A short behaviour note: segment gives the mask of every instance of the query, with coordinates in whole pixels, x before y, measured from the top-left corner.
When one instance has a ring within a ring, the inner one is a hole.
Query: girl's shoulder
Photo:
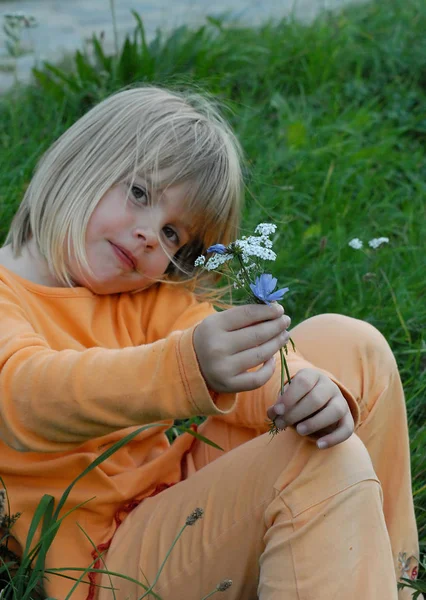
[[[8,273],[16,276],[24,280],[28,280],[30,282],[38,284],[42,284],[44,282],[39,281],[37,277],[37,272],[29,262],[26,256],[22,254],[18,257],[14,256],[10,245],[0,248],[0,268],[3,267],[8,271]]]
[[[5,246],[0,248],[0,266],[2,266],[8,269],[9,271],[14,272],[16,267],[15,264],[16,260],[13,256],[9,246]]]
[[[2,283],[2,287],[10,288],[14,288],[14,282],[19,282],[20,279],[25,280],[25,275],[14,257],[8,247],[2,247],[0,250],[0,279]]]
[[[40,272],[27,258],[25,253],[15,258],[9,246],[0,248],[0,294],[3,299],[6,297],[10,299],[14,298],[19,304],[28,303],[39,303],[42,298],[44,303],[55,302],[59,299],[62,300],[68,298],[72,301],[78,298],[85,297],[92,298],[93,294],[84,288],[78,288],[56,287],[45,277],[40,276]]]

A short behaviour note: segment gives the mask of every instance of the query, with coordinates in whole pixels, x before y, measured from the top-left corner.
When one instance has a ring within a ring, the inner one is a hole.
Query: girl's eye
[[[168,226],[167,226],[163,228],[163,232],[166,238],[174,244],[178,246],[180,242],[179,237],[176,231],[170,227]]]
[[[139,186],[133,185],[131,188],[131,192],[134,198],[137,202],[139,204],[146,205],[148,202],[148,197],[147,193],[145,189]]]

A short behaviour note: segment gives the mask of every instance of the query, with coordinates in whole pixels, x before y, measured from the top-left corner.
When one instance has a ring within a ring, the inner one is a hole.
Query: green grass
[[[247,155],[247,201],[243,224],[249,231],[260,221],[274,220],[279,226],[279,257],[274,270],[281,284],[292,288],[284,304],[294,323],[321,312],[339,312],[370,321],[387,337],[398,361],[406,393],[411,437],[414,496],[422,553],[426,552],[426,288],[425,284],[426,194],[426,37],[426,5],[423,0],[382,0],[334,14],[323,14],[309,26],[289,20],[254,28],[238,28],[235,24],[212,20],[196,32],[181,28],[167,38],[160,35],[150,44],[143,44],[140,26],[133,47],[130,39],[118,62],[96,50],[100,67],[91,71],[84,57],[77,58],[77,75],[56,75],[51,69],[41,76],[44,87],[23,88],[0,99],[0,236],[4,235],[39,156],[64,129],[103,96],[136,80],[171,85],[187,83],[212,91],[230,106],[228,114]],[[364,240],[387,235],[391,243],[376,250],[355,251],[347,243],[356,236]]]

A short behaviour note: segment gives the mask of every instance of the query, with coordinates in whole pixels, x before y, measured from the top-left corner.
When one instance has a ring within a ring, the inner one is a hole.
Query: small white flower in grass
[[[385,243],[389,243],[389,238],[387,237],[382,237],[378,238],[375,238],[369,241],[368,243],[371,248],[375,249],[379,247],[381,245]]]
[[[356,249],[361,249],[363,246],[363,242],[358,238],[353,238],[348,244],[351,248]]]

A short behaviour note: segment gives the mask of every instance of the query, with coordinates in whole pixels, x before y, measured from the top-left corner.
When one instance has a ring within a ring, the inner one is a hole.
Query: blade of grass
[[[60,500],[53,516],[53,520],[56,520],[72,489],[78,481],[107,459],[122,447],[142,432],[148,429],[161,426],[160,422],[151,424],[145,425],[126,436],[114,444],[97,458],[80,474],[75,478],[71,484],[67,487]]]
[[[92,546],[93,550],[97,552],[97,548],[95,544],[87,533],[81,525],[77,523],[78,528],[81,530],[84,535],[88,540]],[[113,600],[117,600],[116,599],[115,589],[113,585],[111,576],[108,574],[110,584],[110,588],[112,592],[113,596]],[[107,566],[103,558],[104,552],[98,555],[96,560],[99,559],[102,561],[103,566],[107,571]],[[78,583],[78,580],[76,584],[71,590],[65,600],[68,600],[71,596],[72,591],[73,591]],[[80,578],[80,581],[84,577],[85,573],[83,573]]]
[[[118,577],[124,579],[141,587],[147,589],[145,585],[138,580],[128,576],[122,574],[117,572],[104,569],[100,569],[90,568],[90,573],[93,573],[109,575],[113,577]],[[75,571],[87,573],[87,569],[82,567],[76,567],[72,568],[68,567],[59,567],[57,568],[52,568],[46,569],[46,574],[52,574],[69,579],[76,580],[73,578],[63,574],[64,571]],[[151,594],[158,600],[162,599],[154,592]],[[110,589],[103,586],[99,586],[105,589]],[[84,584],[88,583],[83,581],[82,583]]]
[[[210,440],[204,436],[193,430],[189,428],[185,427],[181,425],[178,425],[174,427],[179,431],[183,433],[187,433],[191,435],[200,441],[201,441],[219,450],[223,451],[223,448],[222,448],[214,442]]]

